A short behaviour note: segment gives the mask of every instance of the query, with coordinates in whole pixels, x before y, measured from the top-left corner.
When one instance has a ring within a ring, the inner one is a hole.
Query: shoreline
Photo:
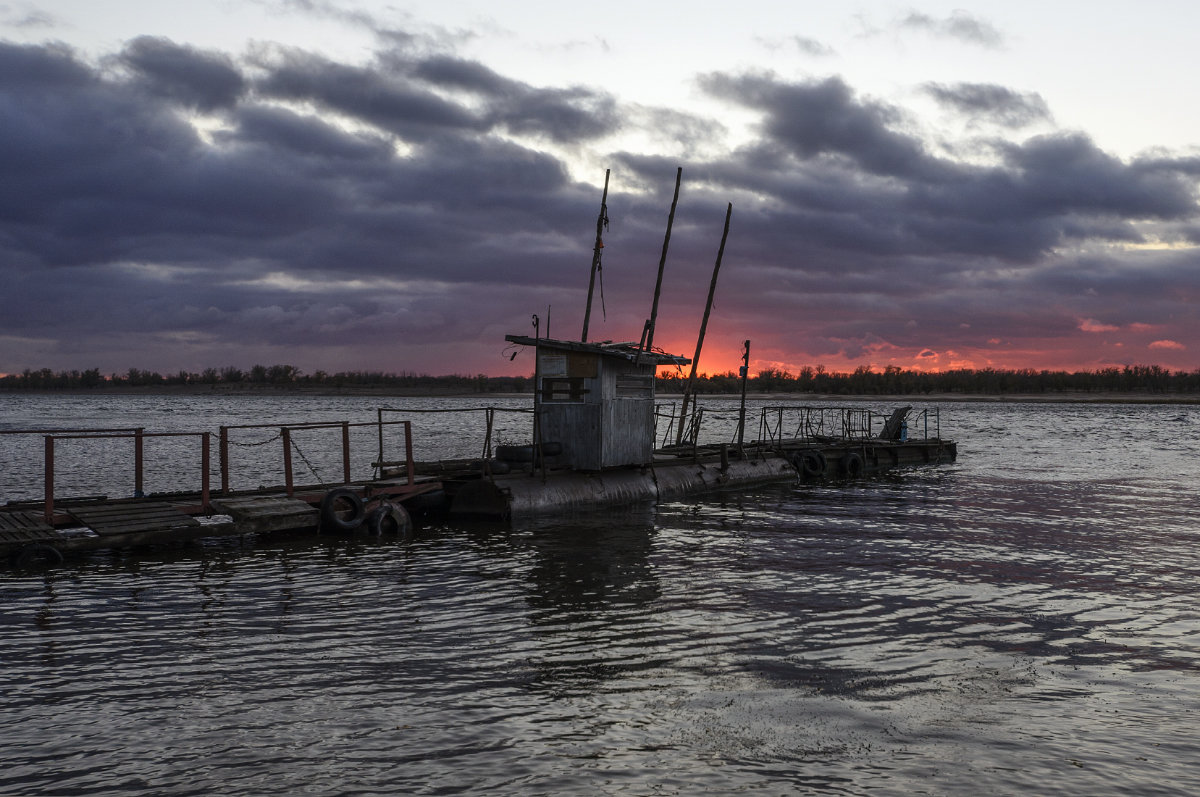
[[[381,386],[330,387],[314,386],[242,386],[179,385],[165,386],[47,390],[0,390],[0,397],[21,396],[164,396],[278,397],[291,395],[312,397],[371,396],[405,398],[529,398],[532,402],[533,392],[468,392],[450,389],[420,388],[397,389]],[[973,394],[941,393],[918,394],[845,394],[779,392],[747,392],[747,398],[755,401],[774,400],[792,403],[852,402],[903,403],[1032,403],[1155,404],[1200,404],[1200,394],[1161,394],[1118,392],[1075,392],[1020,394]],[[740,393],[701,393],[694,396],[694,400],[719,399],[740,399]],[[657,399],[681,401],[681,393],[658,393]]]

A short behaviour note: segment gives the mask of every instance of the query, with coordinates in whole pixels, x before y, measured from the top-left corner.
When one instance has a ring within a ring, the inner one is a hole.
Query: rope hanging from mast
[[[597,272],[601,271],[601,265],[602,251],[604,246],[602,238],[604,232],[608,229],[609,223],[606,200],[608,191],[611,170],[606,170],[605,182],[600,211],[598,218],[595,243],[589,281],[589,285],[581,341],[587,343],[590,317],[594,289]],[[602,310],[606,316],[606,310],[604,306],[602,274],[601,277],[601,292]]]

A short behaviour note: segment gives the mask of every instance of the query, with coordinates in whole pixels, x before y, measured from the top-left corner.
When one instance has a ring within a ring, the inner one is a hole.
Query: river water
[[[422,526],[411,541],[310,537],[92,555],[43,574],[0,570],[0,793],[17,795],[572,794],[1192,794],[1200,792],[1200,588],[1199,406],[949,403],[940,405],[942,434],[959,442],[959,463],[840,485],[783,485],[584,513],[513,525],[447,523]],[[0,398],[0,427],[140,425],[160,429],[275,420],[374,418],[375,398]]]

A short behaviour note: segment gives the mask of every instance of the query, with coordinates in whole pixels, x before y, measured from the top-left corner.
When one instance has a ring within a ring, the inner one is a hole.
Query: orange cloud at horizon
[[[1136,346],[1119,342],[1105,342],[1088,349],[1067,345],[1067,341],[1045,341],[1044,347],[1019,348],[996,341],[995,348],[970,347],[905,349],[883,345],[877,346],[861,357],[848,357],[844,353],[818,354],[801,351],[784,353],[768,351],[756,353],[752,337],[749,372],[752,376],[764,370],[775,370],[797,375],[804,368],[823,367],[826,372],[850,373],[865,365],[877,373],[892,365],[907,371],[937,373],[961,369],[974,370],[991,369],[1013,371],[1023,370],[1081,372],[1137,365],[1157,365],[1171,371],[1191,371],[1200,369],[1200,364],[1186,361],[1188,346],[1173,340],[1163,339]],[[736,373],[742,364],[741,345],[724,343],[705,344],[698,371],[702,375]],[[662,348],[671,353],[692,357],[695,343],[686,351],[674,341],[663,341]],[[685,366],[678,370],[682,376],[687,376],[692,366]]]

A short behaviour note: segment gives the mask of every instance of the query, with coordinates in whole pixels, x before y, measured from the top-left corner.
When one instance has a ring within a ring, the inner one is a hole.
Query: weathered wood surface
[[[257,532],[315,527],[319,524],[319,511],[308,503],[302,500],[280,496],[255,496],[222,498],[213,501],[213,508],[230,515],[238,527],[249,532]]]
[[[147,532],[162,532],[201,525],[196,519],[184,513],[172,505],[160,502],[141,502],[81,507],[73,507],[66,510],[67,514],[102,537]]]
[[[0,513],[0,545],[29,543],[62,540],[62,535],[46,523],[41,512],[32,512],[16,511]]]

